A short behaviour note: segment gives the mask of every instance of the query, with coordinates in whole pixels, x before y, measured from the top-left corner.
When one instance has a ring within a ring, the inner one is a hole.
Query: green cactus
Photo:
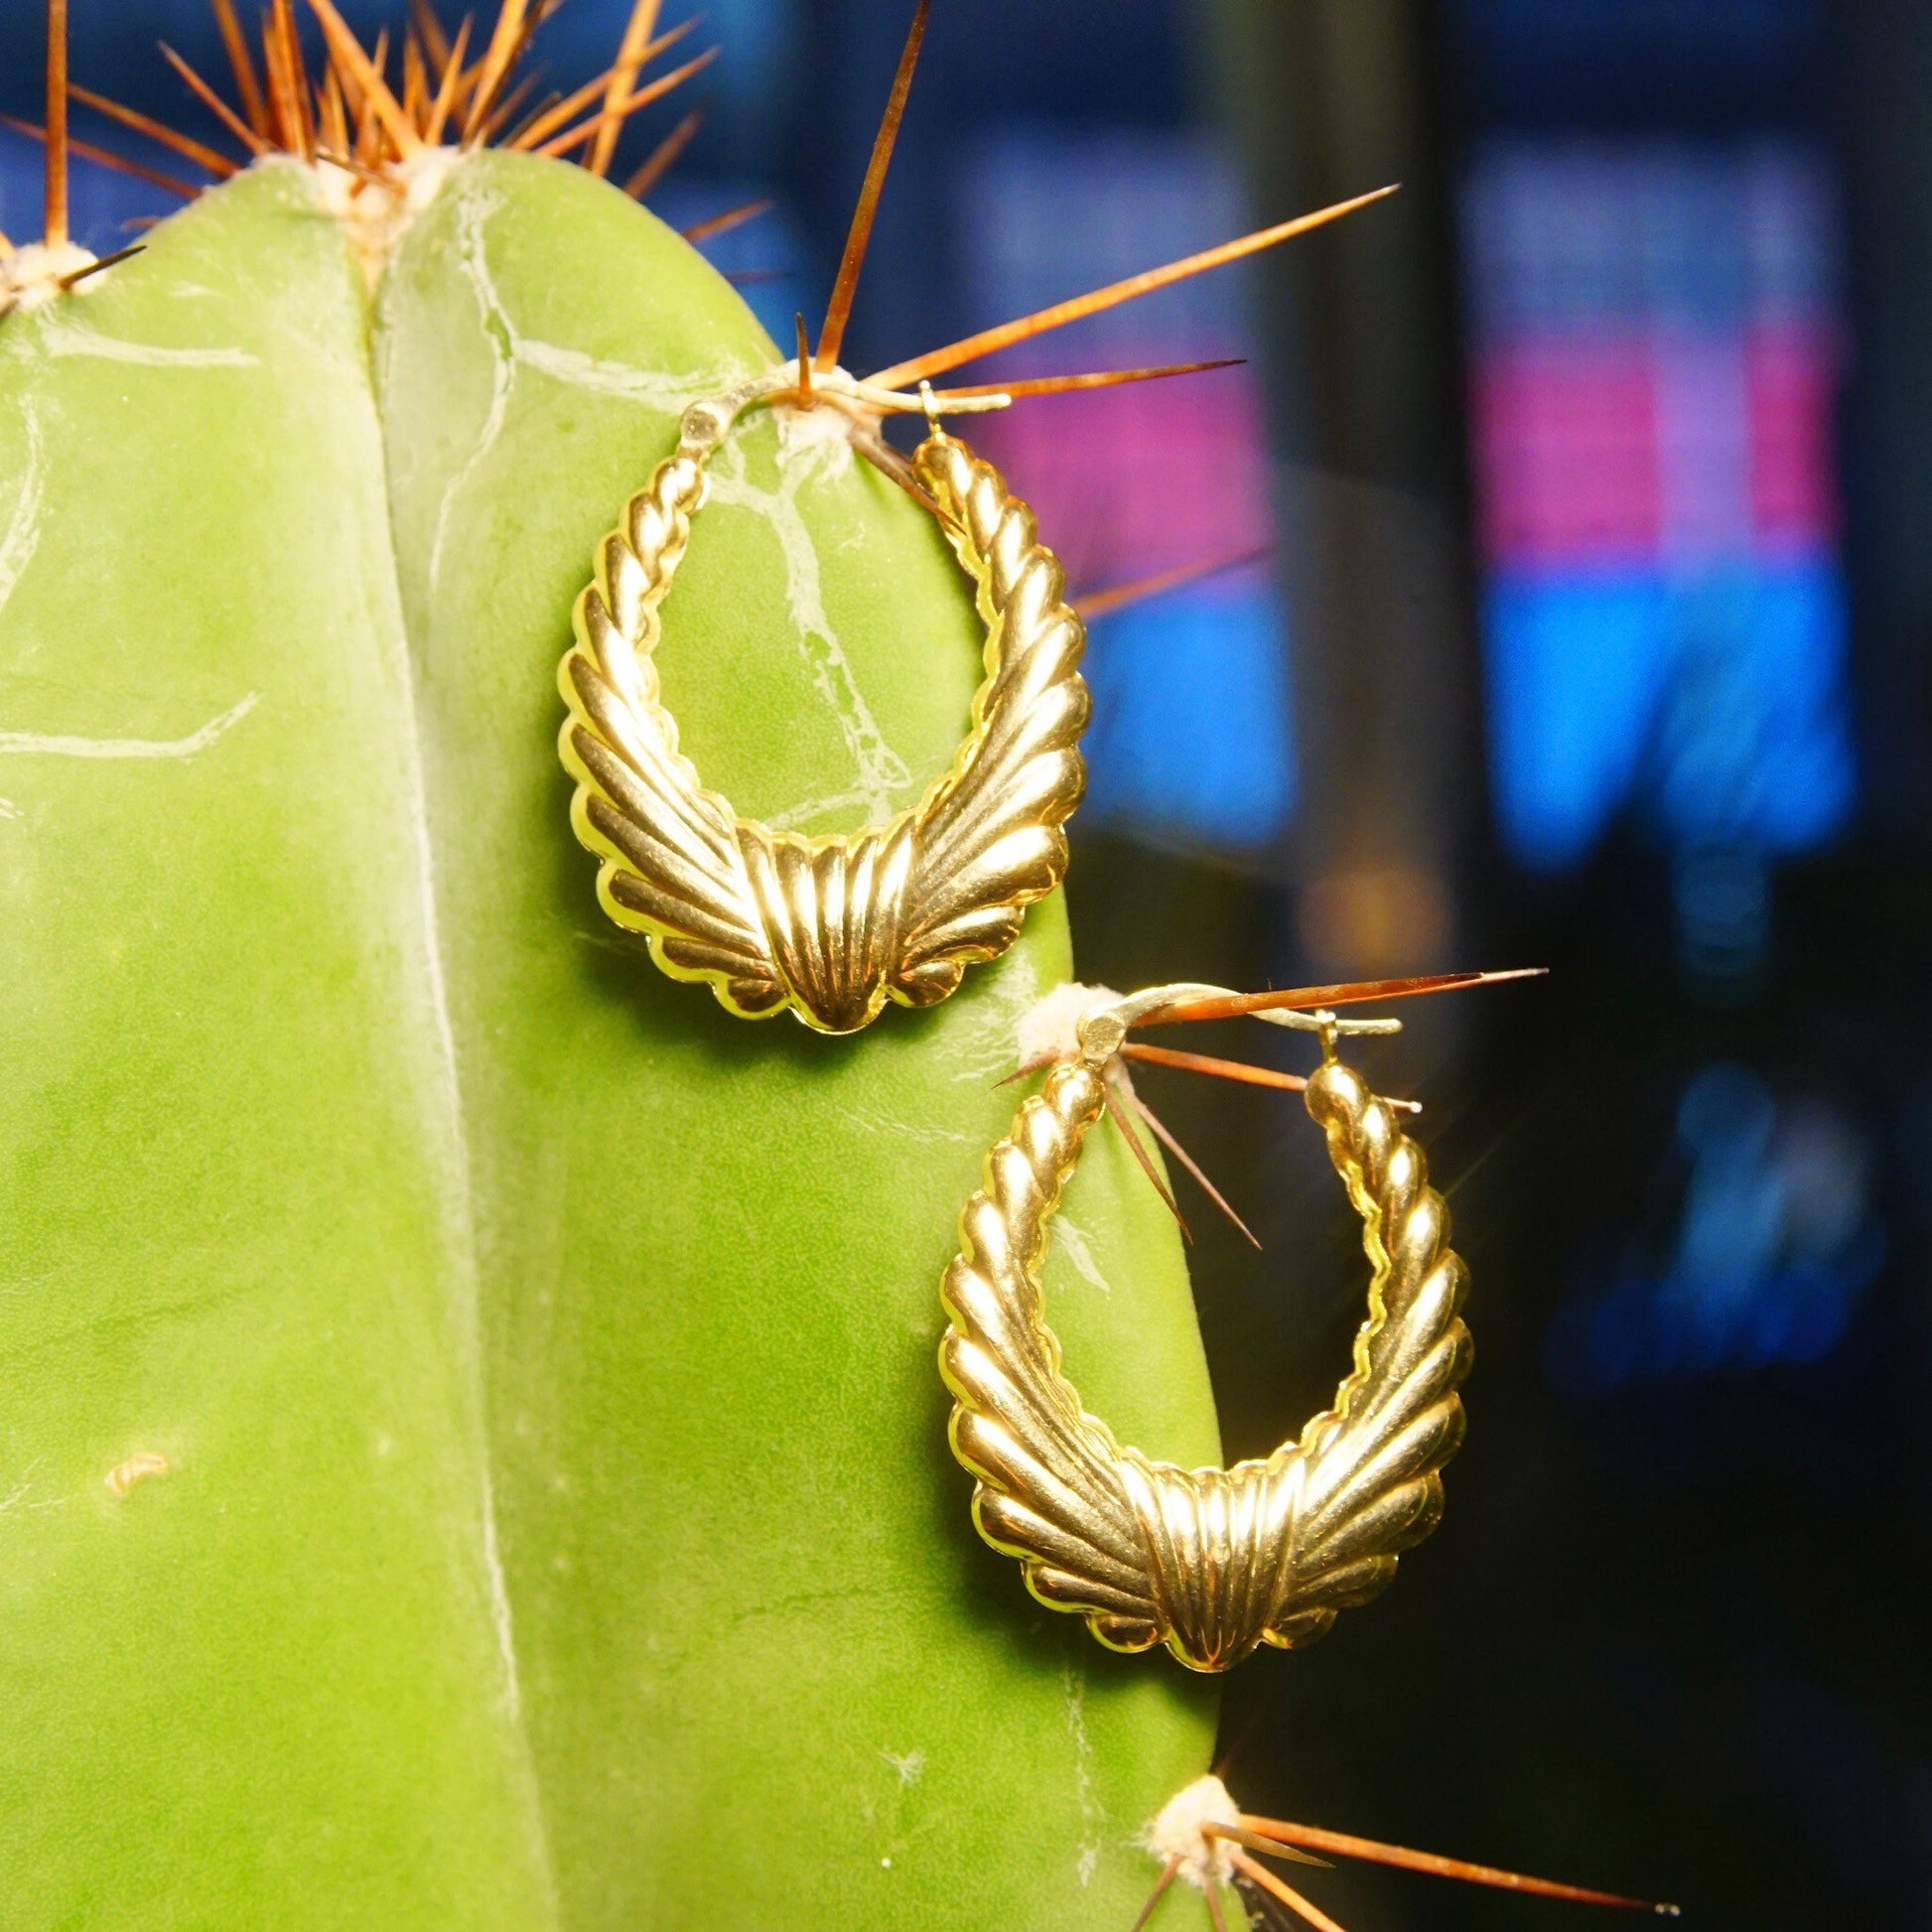
[[[596,542],[671,441],[682,402],[779,357],[737,295],[687,244],[610,186],[561,161],[475,151],[405,164],[391,221],[347,220],[342,171],[271,156],[153,230],[143,257],[61,291],[19,257],[0,334],[0,1926],[553,1927],[1126,1927],[1154,1874],[1136,1835],[1209,1754],[1213,1698],[1163,1658],[1116,1659],[1034,1602],[972,1532],[933,1357],[954,1218],[1009,1115],[1018,1017],[1072,970],[1059,897],[1034,908],[1020,945],[931,1014],[896,1012],[846,1040],[734,1021],[604,922],[568,822],[554,672]],[[667,614],[662,675],[694,759],[747,810],[828,830],[908,802],[953,754],[976,680],[980,634],[969,592],[927,515],[837,442],[787,439],[769,413],[740,430]],[[1186,1462],[1218,1459],[1214,1415],[1174,1226],[1110,1128],[1078,1173],[1048,1277],[1071,1370],[1125,1436]],[[1194,1924],[1199,1894],[1175,1888],[1157,1923]]]

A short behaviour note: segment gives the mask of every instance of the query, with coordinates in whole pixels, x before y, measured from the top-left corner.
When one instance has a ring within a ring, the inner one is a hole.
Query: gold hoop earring
[[[1319,1034],[1323,1058],[1305,1096],[1362,1223],[1371,1270],[1366,1316],[1333,1405],[1266,1459],[1188,1471],[1120,1446],[1061,1373],[1059,1345],[1044,1316],[1039,1276],[1048,1220],[1104,1103],[1107,1070],[1135,1020],[1208,989],[1166,987],[1090,1011],[1079,1024],[1077,1055],[1059,1062],[987,1159],[984,1184],[961,1213],[961,1246],[941,1288],[951,1324],[939,1350],[942,1375],[955,1400],[949,1431],[955,1456],[978,1479],[971,1509],[982,1537],[1023,1562],[1028,1588],[1047,1607],[1082,1614],[1103,1645],[1134,1652],[1165,1642],[1181,1664],[1203,1673],[1224,1670],[1264,1643],[1291,1649],[1322,1635],[1340,1609],[1367,1601],[1393,1579],[1397,1556],[1432,1531],[1442,1511],[1441,1469],[1460,1443],[1463,1419],[1458,1392],[1473,1350],[1460,1314],[1467,1271],[1449,1245],[1449,1212],[1393,1109],[1334,1055],[1338,1035],[1396,1030],[1398,1021],[1339,1021],[1331,1012],[1266,1016]]]
[[[570,712],[559,743],[563,763],[578,782],[570,814],[578,840],[601,860],[597,897],[618,925],[646,935],[654,961],[671,977],[710,983],[721,1004],[741,1018],[762,1019],[788,1009],[814,1030],[841,1035],[870,1025],[888,1002],[927,1008],[955,990],[967,965],[999,957],[1016,938],[1028,906],[1060,884],[1068,858],[1063,823],[1079,803],[1086,779],[1078,743],[1090,712],[1079,669],[1085,629],[1064,599],[1060,564],[1037,540],[1034,515],[993,468],[939,428],[930,399],[872,389],[839,370],[808,371],[798,361],[683,412],[678,447],[627,504],[622,524],[599,546],[595,581],[581,594],[559,683]],[[746,408],[799,394],[802,373],[811,400],[863,418],[885,410],[925,410],[930,428],[911,469],[975,588],[987,634],[986,669],[957,758],[912,808],[849,836],[801,838],[739,816],[678,751],[676,723],[661,702],[654,660],[660,614],[706,494],[706,462]],[[1004,406],[1002,395],[965,406]]]

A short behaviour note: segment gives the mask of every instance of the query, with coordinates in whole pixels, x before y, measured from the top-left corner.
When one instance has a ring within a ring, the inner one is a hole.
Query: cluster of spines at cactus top
[[[365,45],[328,0],[268,0],[252,41],[232,0],[209,0],[228,68],[224,90],[165,44],[159,50],[190,97],[220,125],[219,147],[75,82],[68,73],[68,0],[47,0],[47,104],[44,124],[11,122],[46,144],[45,236],[19,247],[0,233],[0,317],[74,293],[142,248],[138,240],[97,258],[69,233],[69,170],[73,159],[134,175],[186,202],[266,157],[290,158],[314,170],[327,203],[356,237],[373,284],[403,226],[434,195],[450,164],[483,146],[571,162],[609,178],[631,120],[684,89],[718,57],[719,48],[686,45],[703,16],[661,25],[662,0],[633,0],[609,66],[572,89],[543,93],[530,56],[536,35],[564,0],[501,0],[486,32],[468,16],[452,30],[432,0],[408,0],[406,19]],[[1395,192],[1385,187],[1235,238],[897,362],[869,378],[880,389],[907,388],[1093,314],[1302,234]],[[815,345],[799,317],[797,407],[813,407],[812,372],[836,368],[932,4],[917,0]],[[1076,372],[935,390],[936,403],[997,394],[1015,401],[1229,367],[1228,357],[1153,367]],[[1090,619],[1259,558],[1246,551],[1200,559],[1079,596],[1075,608]],[[643,202],[685,154],[704,120],[702,103],[684,111],[620,182],[624,194]],[[69,129],[74,102],[145,145],[141,155],[76,139]],[[771,205],[761,199],[716,213],[683,232],[696,245],[754,218]],[[906,487],[912,480],[880,439],[855,436],[854,447]],[[142,155],[164,150],[166,168]]]

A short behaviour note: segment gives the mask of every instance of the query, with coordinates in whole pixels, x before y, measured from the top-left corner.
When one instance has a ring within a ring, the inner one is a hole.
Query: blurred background
[[[1411,1007],[1403,1040],[1365,1049],[1380,1084],[1426,1100],[1423,1135],[1473,1268],[1479,1359],[1445,1533],[1405,1563],[1402,1585],[1308,1654],[1264,1656],[1229,1682],[1222,1769],[1250,1808],[1683,1903],[1703,1928],[1932,1926],[1931,1301],[1926,1294],[1932,1123],[1932,8],[1877,0],[939,0],[847,348],[860,371],[1323,203],[1399,180],[1403,194],[1288,247],[1033,344],[968,378],[1237,355],[1242,366],[1166,383],[1037,401],[983,430],[1085,592],[1198,565],[1217,568],[1094,623],[1092,781],[1070,878],[1083,977],[1124,987],[1180,976],[1254,987],[1478,965],[1547,964],[1549,979]],[[767,195],[772,209],[707,244],[779,336],[821,309],[910,9],[905,0],[706,0],[718,64],[628,133],[620,180],[701,94],[707,119],[652,205],[679,226]],[[1145,1073],[1141,1088],[1258,1230],[1259,1257],[1195,1199],[1195,1272],[1230,1453],[1263,1452],[1331,1391],[1360,1311],[1360,1250],[1311,1129],[1291,1097]],[[212,139],[218,132],[152,52],[159,36],[214,74],[220,46],[204,0],[116,0],[75,8],[75,78]],[[1352,1932],[1583,1924],[1583,1910],[1357,1869],[1320,1880],[1320,1898]],[[573,86],[611,59],[621,0],[572,0],[540,36],[550,85]],[[75,225],[96,250],[122,245],[169,197],[80,161]],[[7,0],[0,19],[0,108],[39,117],[40,0]],[[0,130],[0,228],[38,233],[38,144]],[[1266,1058],[1269,1037],[1189,1042]],[[365,28],[400,10],[345,5]]]

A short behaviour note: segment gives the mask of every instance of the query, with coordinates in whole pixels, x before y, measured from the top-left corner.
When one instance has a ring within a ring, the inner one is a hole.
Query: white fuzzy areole
[[[310,171],[319,187],[323,205],[352,238],[370,290],[375,289],[402,234],[435,198],[462,155],[458,148],[432,147],[381,168],[375,178],[365,177],[326,160],[317,160]]]
[[[64,293],[63,280],[91,265],[97,257],[77,244],[68,242],[53,246],[41,242],[26,245],[0,260],[0,317],[17,308],[26,313]],[[72,293],[83,293],[89,285],[84,281],[75,284]]]
[[[1182,1788],[1164,1808],[1148,1828],[1141,1843],[1165,1863],[1175,1860],[1179,1874],[1199,1888],[1230,1882],[1234,1872],[1232,1840],[1207,1833],[1208,1825],[1237,1826],[1242,1813],[1221,1779],[1208,1773]]]
[[[1031,1065],[1045,1059],[1071,1059],[1079,1053],[1078,1026],[1083,1017],[1094,1008],[1117,1002],[1122,996],[1107,987],[1066,982],[1054,988],[1020,1017],[1017,1032],[1018,1059],[1020,1065]]]
[[[821,477],[829,482],[841,478],[852,467],[855,420],[846,410],[831,405],[808,409],[786,407],[775,410],[779,442],[778,458],[781,466],[803,460],[816,466]]]

